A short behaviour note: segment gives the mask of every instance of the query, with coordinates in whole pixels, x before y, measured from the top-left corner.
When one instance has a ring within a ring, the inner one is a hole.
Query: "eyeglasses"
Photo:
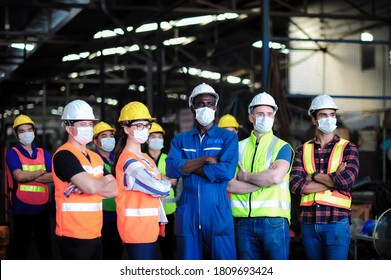
[[[140,131],[144,129],[145,128],[149,129],[147,130],[151,129],[151,123],[144,124],[142,123],[138,123],[136,124],[131,124],[128,126],[135,126],[137,129],[138,130]]]

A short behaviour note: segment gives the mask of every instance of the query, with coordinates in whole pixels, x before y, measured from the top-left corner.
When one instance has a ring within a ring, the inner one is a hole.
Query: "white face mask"
[[[93,135],[93,128],[91,127],[77,127],[77,134],[74,138],[79,144],[84,145],[85,145],[92,141]]]
[[[207,107],[205,107],[201,108],[195,109],[196,115],[196,119],[200,125],[205,126],[209,125],[210,123],[214,121],[215,117],[215,110],[213,110]]]
[[[151,150],[157,151],[161,150],[164,146],[164,140],[159,138],[151,138],[149,141],[149,145],[148,145]]]
[[[140,130],[133,130],[133,136],[131,136],[135,143],[141,144],[145,143],[148,139],[149,135],[149,130],[145,128],[146,129]]]
[[[100,140],[101,142],[101,147],[104,151],[109,152],[113,151],[114,148],[116,143],[115,140],[115,138],[111,137],[105,137]]]
[[[258,116],[260,117],[256,117],[256,122],[254,126],[254,129],[260,133],[262,133],[263,134],[268,132],[271,131],[274,123],[274,119],[264,116]]]
[[[33,141],[35,137],[35,136],[34,132],[26,132],[22,133],[18,135],[20,143],[23,145],[30,145]]]
[[[322,118],[318,120],[318,129],[324,133],[326,134],[331,133],[337,128],[336,123],[337,123],[337,119],[332,117],[328,117],[326,118]]]

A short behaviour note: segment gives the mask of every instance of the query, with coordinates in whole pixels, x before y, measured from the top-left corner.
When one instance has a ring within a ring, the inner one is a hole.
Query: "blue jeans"
[[[277,260],[285,260],[289,259],[289,253],[290,239],[288,221],[284,218],[239,218],[235,220],[235,229],[236,243],[238,259],[247,260],[258,260],[262,259]]]
[[[129,260],[157,260],[158,258],[158,244],[156,240],[155,242],[149,243],[125,243],[125,247],[127,251]]]
[[[346,260],[348,256],[350,244],[350,226],[348,218],[345,218],[337,222],[326,224],[301,224],[302,240],[306,254],[308,259],[313,260]]]

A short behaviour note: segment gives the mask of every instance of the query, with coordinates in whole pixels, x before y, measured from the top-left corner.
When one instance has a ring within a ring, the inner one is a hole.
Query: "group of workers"
[[[20,115],[14,120],[13,130],[20,144],[8,150],[6,156],[13,217],[15,259],[26,259],[29,238],[33,232],[38,244],[41,259],[52,259],[50,218],[48,204],[49,192],[48,183],[54,182],[56,213],[55,239],[62,259],[121,259],[125,249],[129,259],[151,260],[160,258],[192,260],[209,259],[217,260],[254,259],[289,260],[290,254],[291,193],[300,196],[299,218],[303,245],[308,259],[348,259],[350,241],[351,189],[358,175],[359,167],[357,146],[335,134],[338,107],[329,95],[323,94],[314,98],[308,111],[316,131],[314,138],[294,149],[285,141],[274,135],[273,126],[278,107],[273,97],[266,92],[255,95],[248,107],[248,120],[254,127],[248,137],[240,141],[237,136],[239,124],[231,114],[224,115],[215,125],[215,114],[220,97],[210,85],[203,83],[194,88],[189,98],[189,106],[195,117],[195,129],[176,134],[171,141],[168,154],[163,153],[165,130],[154,120],[145,104],[135,101],[122,107],[118,120],[120,127],[119,132],[105,122],[97,123],[91,106],[82,100],[74,100],[65,106],[61,119],[68,136],[67,142],[57,149],[52,158],[47,151],[34,146],[35,124],[28,116]],[[176,200],[175,189],[180,181],[182,186],[181,196]],[[93,140],[95,152],[85,146]]]

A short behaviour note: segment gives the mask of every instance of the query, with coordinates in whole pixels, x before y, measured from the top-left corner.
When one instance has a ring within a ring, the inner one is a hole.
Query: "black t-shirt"
[[[55,154],[53,158],[53,170],[59,179],[65,182],[69,182],[72,177],[82,172],[86,172],[78,159],[73,153],[67,150],[62,150]],[[108,171],[104,168],[104,175],[109,175]],[[86,158],[90,161],[89,155],[86,155]]]

